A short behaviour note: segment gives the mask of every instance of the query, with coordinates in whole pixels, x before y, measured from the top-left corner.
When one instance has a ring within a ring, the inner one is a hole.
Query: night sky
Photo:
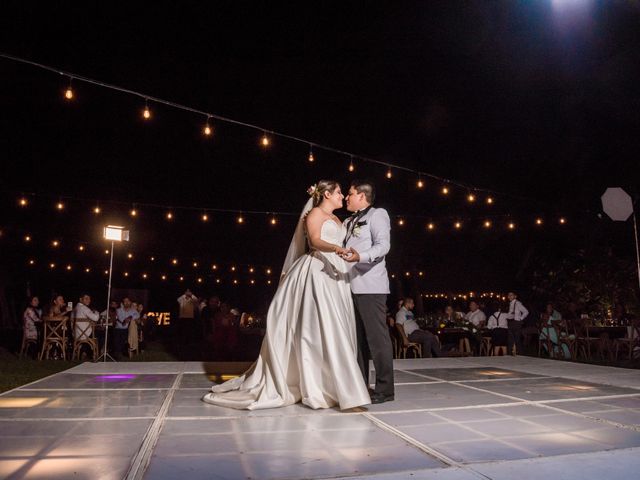
[[[100,228],[114,221],[130,228],[132,241],[117,251],[116,287],[150,288],[157,303],[164,293],[177,293],[188,284],[202,293],[219,292],[249,304],[268,297],[273,287],[266,287],[267,276],[211,272],[210,264],[272,267],[276,279],[295,224],[295,216],[279,215],[277,227],[269,226],[267,215],[246,215],[245,225],[237,225],[234,215],[213,213],[206,224],[199,220],[200,210],[180,211],[178,206],[299,213],[306,199],[305,189],[319,178],[337,178],[345,188],[352,177],[372,178],[379,187],[378,205],[407,220],[404,226],[394,224],[389,269],[397,274],[425,272],[419,283],[421,291],[524,288],[519,274],[535,254],[546,251],[561,256],[598,232],[624,255],[633,255],[629,226],[598,219],[600,196],[607,186],[622,186],[634,195],[638,192],[640,135],[640,4],[635,1],[564,0],[444,2],[322,2],[321,6],[287,2],[280,6],[259,2],[163,2],[137,7],[127,2],[82,2],[4,2],[0,24],[0,51],[332,147],[504,193],[489,207],[482,193],[472,206],[465,199],[468,191],[455,187],[448,199],[439,194],[442,183],[425,178],[425,189],[416,189],[416,176],[398,171],[387,181],[383,167],[356,161],[356,173],[346,171],[350,158],[316,149],[314,164],[307,162],[309,146],[276,137],[268,150],[258,146],[261,132],[214,121],[212,138],[202,136],[204,117],[150,103],[154,118],[142,120],[142,99],[76,81],[72,103],[63,98],[68,78],[0,58],[1,124],[1,262],[4,275],[17,292],[28,283],[41,292],[63,290],[74,296],[80,288],[102,292],[106,260]],[[174,206],[175,221],[163,220],[165,209],[140,207],[140,217],[132,220],[127,213],[135,203]],[[245,284],[253,277],[261,287],[229,287],[236,275]],[[102,215],[91,214],[92,202],[80,199],[101,199]],[[16,202],[25,193],[30,207],[20,210]],[[60,197],[68,207],[61,214],[53,208]],[[533,218],[544,217],[544,228],[534,229]],[[490,232],[480,228],[486,217],[494,223]],[[457,218],[464,222],[459,233],[450,226]],[[53,250],[48,242],[59,238],[63,246]],[[438,226],[431,234],[424,227],[431,220]],[[76,248],[81,242],[88,246],[83,258]],[[28,246],[21,239],[28,231],[34,238]],[[48,262],[57,261],[57,270],[47,273]],[[557,223],[560,215],[570,220],[564,227]],[[517,223],[515,232],[505,228],[508,221]],[[168,264],[172,257],[180,259],[179,268]],[[96,271],[83,276],[82,269],[89,265]],[[170,276],[168,283],[158,281],[160,273]],[[26,265],[29,258],[38,259],[35,268]],[[226,286],[212,284],[218,275]],[[143,270],[153,278],[142,282]],[[177,275],[188,276],[181,287]]]

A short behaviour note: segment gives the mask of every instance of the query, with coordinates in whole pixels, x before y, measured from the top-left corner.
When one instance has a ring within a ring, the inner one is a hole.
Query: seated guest
[[[62,295],[58,295],[53,298],[46,315],[46,318],[57,320],[62,320],[66,318],[66,315],[70,314],[70,310],[67,309],[67,306]]]
[[[23,314],[23,333],[25,338],[38,341],[39,335],[39,326],[41,323],[41,311],[39,308],[39,298],[36,296],[31,296],[27,306]]]
[[[478,303],[472,299],[469,304],[469,311],[464,318],[478,328],[482,328],[486,322],[486,315],[480,309]]]
[[[495,311],[489,317],[487,321],[487,328],[491,331],[492,347],[503,347],[505,351],[508,345],[508,306],[501,306],[498,302],[494,302],[491,309]]]
[[[456,316],[455,311],[452,305],[448,305],[445,307],[444,314],[445,316],[444,321],[447,322],[455,322],[456,320]]]
[[[405,298],[402,306],[396,315],[396,329],[400,332],[404,346],[408,346],[410,342],[422,345],[422,356],[430,359],[433,355],[440,356],[440,346],[438,338],[430,332],[420,329],[414,318],[412,310],[414,307],[414,300],[411,298]]]
[[[115,354],[119,356],[125,353],[125,348],[128,338],[128,330],[131,322],[137,320],[139,316],[138,311],[133,308],[131,300],[127,297],[125,297],[122,302],[122,307],[118,308],[116,312],[116,320],[114,332],[114,340]]]
[[[75,326],[74,337],[76,341],[80,340],[84,340],[90,337],[92,333],[91,321],[96,322],[98,321],[100,316],[98,312],[90,308],[91,298],[88,294],[83,294],[74,309],[73,314],[75,321]]]
[[[553,303],[549,302],[546,306],[545,311],[540,317],[543,325],[540,335],[541,340],[545,341],[544,348],[547,350],[546,340],[548,339],[551,344],[551,348],[556,356],[559,354],[560,350],[558,339],[558,332],[565,337],[568,333],[558,330],[558,327],[552,322],[558,322],[562,320],[562,316],[554,307]],[[562,351],[564,359],[568,359],[571,357],[569,349],[566,344],[562,344]]]

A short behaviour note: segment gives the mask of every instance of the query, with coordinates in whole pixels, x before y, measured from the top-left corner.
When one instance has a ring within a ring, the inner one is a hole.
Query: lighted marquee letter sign
[[[153,319],[158,326],[165,326],[170,325],[171,321],[170,312],[151,312],[147,313],[147,318]]]

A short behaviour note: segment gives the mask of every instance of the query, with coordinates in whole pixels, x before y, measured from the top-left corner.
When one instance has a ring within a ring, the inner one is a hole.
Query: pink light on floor
[[[130,374],[112,374],[108,375],[100,375],[95,377],[94,381],[99,382],[112,382],[127,381],[136,378],[136,375]]]

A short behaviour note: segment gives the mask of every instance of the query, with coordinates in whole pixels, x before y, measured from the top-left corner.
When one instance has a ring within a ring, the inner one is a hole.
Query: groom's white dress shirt
[[[354,294],[390,294],[389,281],[386,266],[385,257],[390,249],[390,220],[386,209],[370,207],[366,213],[355,221],[354,216],[344,223],[347,229],[346,248],[353,248],[359,253],[360,261],[356,263],[350,263],[350,276],[351,289]]]

